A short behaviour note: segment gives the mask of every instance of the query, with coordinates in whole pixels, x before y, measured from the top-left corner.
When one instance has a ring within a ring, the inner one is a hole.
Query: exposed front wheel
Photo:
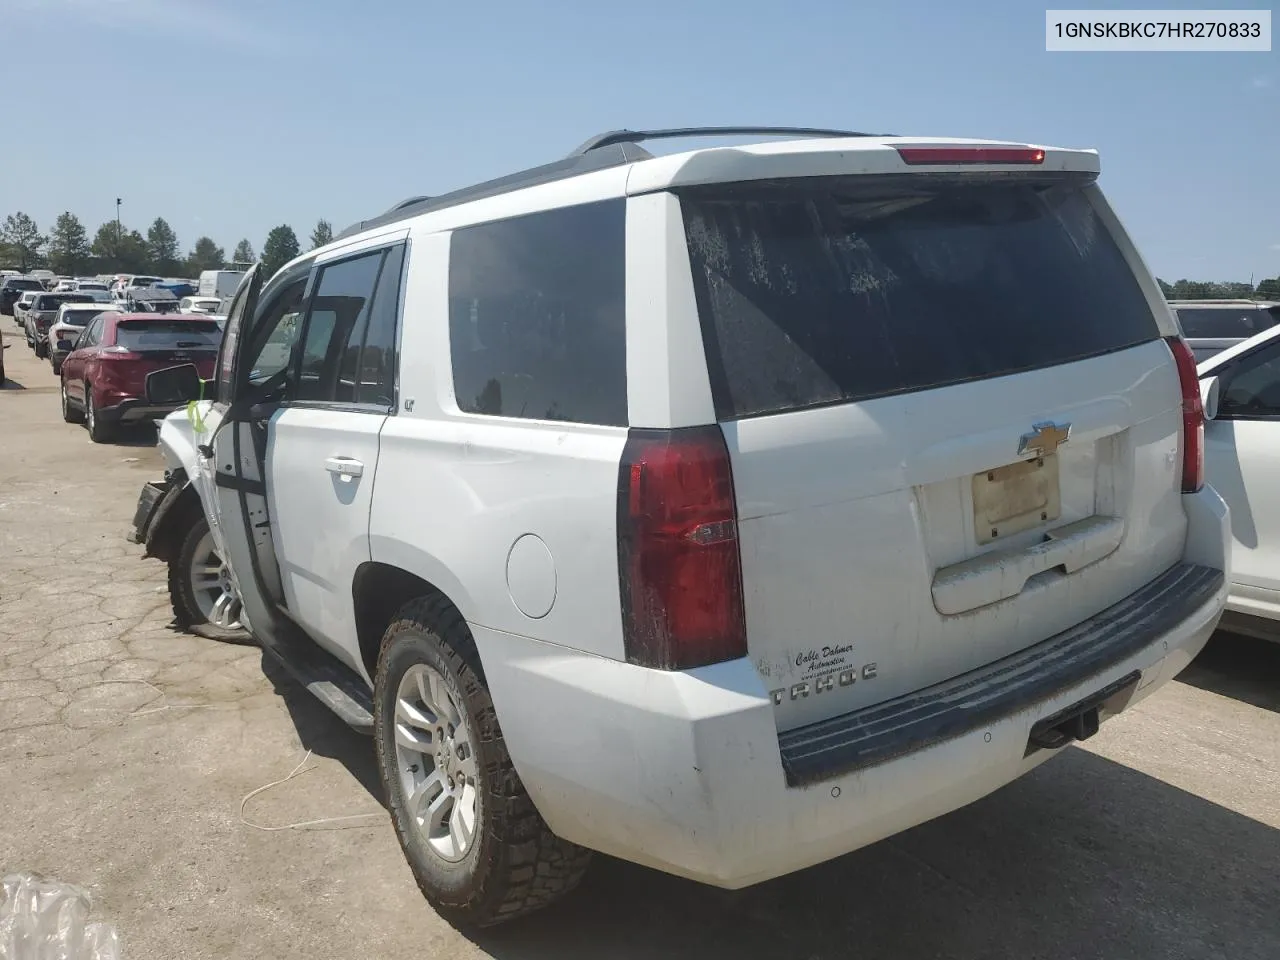
[[[193,633],[225,642],[250,643],[251,639],[241,622],[242,608],[240,598],[229,570],[219,553],[206,518],[202,512],[194,515],[191,524],[182,537],[178,550],[170,555],[168,575],[169,592],[176,624]]]
[[[578,885],[591,853],[552,834],[531,802],[508,755],[471,635],[460,614],[443,598],[423,598],[405,606],[383,636],[375,683],[375,742],[381,774],[398,838],[421,891],[443,917],[459,925],[482,926],[503,922],[548,905]]]

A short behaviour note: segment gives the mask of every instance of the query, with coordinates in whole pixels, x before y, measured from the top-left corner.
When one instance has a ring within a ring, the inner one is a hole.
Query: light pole
[[[115,243],[117,260],[120,260],[122,240],[122,231],[120,213],[122,198],[116,197],[116,218],[117,222],[116,245]]]

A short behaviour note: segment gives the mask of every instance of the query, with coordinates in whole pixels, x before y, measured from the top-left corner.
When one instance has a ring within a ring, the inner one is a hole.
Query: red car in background
[[[175,314],[154,314],[103,313],[90,322],[74,343],[61,348],[71,350],[61,364],[61,390],[63,417],[68,422],[87,421],[90,437],[95,443],[108,441],[118,426],[160,419],[181,405],[156,406],[145,400],[145,380],[147,373],[178,364],[195,363],[203,379],[212,378],[221,332],[216,321]]]

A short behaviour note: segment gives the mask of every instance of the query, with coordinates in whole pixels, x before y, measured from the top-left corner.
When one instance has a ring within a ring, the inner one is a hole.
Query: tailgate
[[[1074,179],[951,176],[823,178],[685,190],[682,200],[712,390],[730,453],[738,509],[749,652],[775,703],[778,728],[787,730],[916,691],[1028,648],[1118,602],[1167,570],[1180,555],[1187,526],[1180,499],[1180,390],[1173,360],[1136,273],[1098,211],[1094,186]]]

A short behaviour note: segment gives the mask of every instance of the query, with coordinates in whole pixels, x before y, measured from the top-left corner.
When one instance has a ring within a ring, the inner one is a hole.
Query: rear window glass
[[[68,310],[60,315],[59,322],[68,325],[81,327],[85,326],[95,317],[99,315],[103,311],[97,310],[78,310],[72,311]]]
[[[117,345],[133,350],[141,351],[159,349],[216,349],[220,339],[220,332],[216,323],[206,322],[151,320],[143,321],[133,320],[117,324],[116,335]]]
[[[1246,339],[1277,324],[1275,313],[1264,308],[1251,306],[1234,307],[1177,307],[1176,312],[1184,334],[1187,338],[1215,339]]]
[[[822,178],[685,190],[681,193],[689,250],[717,416],[727,419],[863,399],[1016,373],[1094,356],[1157,338],[1160,333],[1137,280],[1079,184],[963,182],[913,178]]]
[[[4,285],[10,289],[27,290],[38,290],[43,289],[43,285],[36,280],[26,279],[12,279],[5,281]]]
[[[625,335],[625,201],[619,199],[559,209],[457,230],[452,235],[449,278],[450,342],[456,403],[465,412],[507,417],[609,425],[627,425],[627,398]]]

